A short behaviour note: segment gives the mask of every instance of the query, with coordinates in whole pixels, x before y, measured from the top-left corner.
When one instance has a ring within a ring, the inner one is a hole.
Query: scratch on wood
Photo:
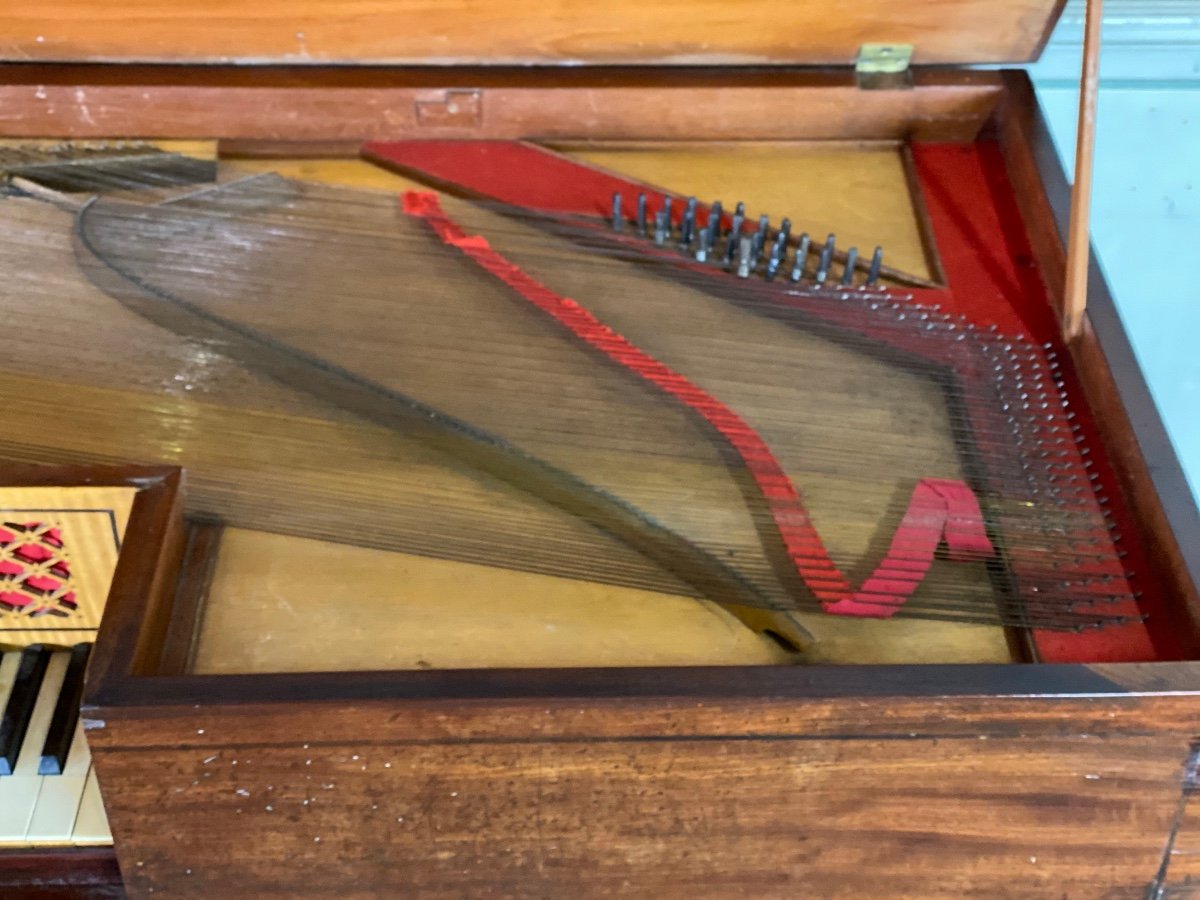
[[[1159,867],[1145,894],[1146,900],[1163,900],[1167,894],[1166,880],[1176,840],[1184,820],[1189,800],[1200,788],[1200,739],[1192,741],[1184,763],[1180,794]]]

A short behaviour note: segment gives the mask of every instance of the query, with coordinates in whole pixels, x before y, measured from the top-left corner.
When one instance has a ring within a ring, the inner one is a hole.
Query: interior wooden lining
[[[787,656],[769,640],[753,633],[714,603],[679,596],[250,531],[231,529],[224,532],[191,668],[195,674],[438,668],[753,665],[787,662]],[[913,620],[863,621],[810,614],[804,617],[822,641],[813,662],[995,662],[1010,660],[1001,629]]]
[[[812,139],[965,141],[974,139],[1001,97],[1001,82],[994,72],[914,72],[912,89],[862,91],[848,71],[598,69],[587,70],[441,69],[253,69],[226,67],[91,66],[0,66],[0,137],[117,138],[138,135],[162,138],[279,141],[326,141],[415,138],[669,139],[780,140]]]

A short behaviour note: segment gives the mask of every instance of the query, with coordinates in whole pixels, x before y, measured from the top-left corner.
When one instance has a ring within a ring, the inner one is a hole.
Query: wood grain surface
[[[971,140],[1000,95],[995,72],[916,72],[912,90],[862,91],[850,72],[765,72],[758,70],[513,70],[293,68],[259,70],[247,67],[86,66],[0,65],[0,136],[211,138],[308,141],[435,138],[654,139],[905,139]]]
[[[249,6],[236,0],[182,0],[174,3],[121,0],[98,6],[85,0],[13,0],[7,4],[0,59],[21,61],[310,63],[535,64],[625,63],[742,65],[769,63],[849,64],[865,42],[915,44],[917,63],[957,63],[1025,61],[1038,53],[1063,3],[1058,0],[928,0],[906,4],[902,17],[888,0],[861,0],[853,4],[752,2],[732,5],[724,0],[670,0],[654,2],[564,0],[549,7],[534,0],[448,0],[377,0],[347,4],[331,0],[266,1]]]
[[[1101,700],[939,700],[876,702],[607,703],[310,705],[303,720],[261,707],[160,710],[150,715],[110,719],[93,740],[131,896],[209,896],[236,882],[240,896],[591,897],[1139,897],[1156,873],[1177,805],[1193,708],[1191,700],[1124,698]]]

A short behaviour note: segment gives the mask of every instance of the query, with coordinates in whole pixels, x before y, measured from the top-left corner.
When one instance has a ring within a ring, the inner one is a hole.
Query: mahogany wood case
[[[217,527],[184,522],[184,474],[157,469],[133,474],[142,486],[90,669],[84,714],[126,889],[131,896],[558,897],[1145,897],[1190,885],[1189,803],[1200,758],[1200,520],[1099,271],[1093,268],[1087,327],[1065,361],[1089,403],[1121,512],[1151,564],[1139,585],[1172,641],[1156,663],[468,670],[231,675],[187,675],[186,662]],[[343,7],[330,3],[91,4],[14,2],[0,40],[0,65],[0,137],[212,138],[248,153],[349,154],[364,140],[390,138],[513,138],[558,141],[854,139],[984,143],[998,150],[997,182],[1011,198],[1051,304],[1061,303],[1067,185],[1024,72],[921,68],[921,64],[1019,61],[1037,54],[1062,5],[1052,0],[887,4],[749,3],[561,3],[552,17],[533,4],[385,2]],[[917,68],[892,86],[865,88],[849,67],[860,44],[913,43]],[[63,477],[113,478],[100,469]]]

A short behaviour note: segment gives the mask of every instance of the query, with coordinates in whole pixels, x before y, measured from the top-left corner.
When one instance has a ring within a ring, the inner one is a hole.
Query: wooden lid
[[[678,0],[267,0],[6,0],[0,61],[304,64],[326,63],[451,65],[552,64],[760,65],[769,64],[848,65],[864,43],[913,44],[913,64],[964,64],[1026,61],[1037,56],[1062,6],[1062,0]]]

